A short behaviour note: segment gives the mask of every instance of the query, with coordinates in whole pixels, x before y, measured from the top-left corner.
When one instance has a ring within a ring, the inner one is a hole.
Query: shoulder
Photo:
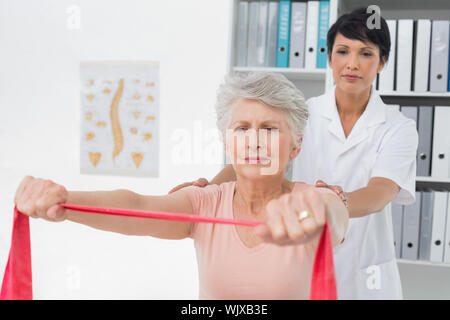
[[[404,152],[410,154],[414,153],[418,145],[418,134],[416,122],[412,119],[406,117],[403,113],[399,111],[397,107],[380,103],[377,107],[384,109],[385,115],[385,121],[374,128],[372,134],[373,140],[371,140],[377,148],[377,152],[382,150],[386,150],[390,156]]]
[[[211,184],[205,187],[190,186],[183,189],[189,197],[194,208],[197,208],[207,206],[215,206],[222,201],[229,194],[234,191],[234,185],[235,181],[229,181],[231,182],[226,182],[219,185]]]
[[[384,104],[384,106],[386,114],[386,119],[389,124],[394,125],[398,125],[411,124],[416,122],[414,120],[407,117],[398,109],[398,107],[392,105],[388,105]]]
[[[298,181],[293,182],[295,183],[294,189],[291,191],[294,191],[299,192],[297,191],[303,192],[309,190],[315,190],[320,193],[328,193],[335,194],[333,191],[327,188],[323,187],[317,187],[314,185],[308,184],[304,182]]]
[[[371,118],[366,120],[369,127],[375,125],[375,135],[382,138],[383,140],[395,136],[399,133],[401,133],[408,136],[417,135],[416,123],[413,119],[409,118],[402,113],[397,105],[391,105],[385,104],[378,92],[374,91],[371,96],[369,103],[370,105],[369,114],[367,115]]]
[[[385,125],[387,130],[392,132],[392,135],[401,135],[406,138],[410,138],[416,136],[418,136],[417,127],[416,121],[412,119],[407,117],[394,106],[385,105],[386,115],[386,121]]]
[[[327,114],[331,104],[333,103],[329,96],[331,96],[329,92],[326,93],[319,96],[313,97],[306,100],[306,103],[308,107],[308,119],[305,131],[306,136],[310,130],[318,132],[322,132],[321,127],[322,129],[322,122],[325,118],[320,115]]]
[[[308,107],[308,110],[310,114],[314,114],[321,108],[325,107],[327,104],[332,103],[329,92],[327,92],[323,94],[318,96],[312,97],[306,100],[306,103]]]
[[[312,97],[307,99],[306,102],[309,105],[314,105],[318,103],[323,103],[321,102],[329,101],[330,99],[330,92],[325,92],[324,94],[317,96]]]

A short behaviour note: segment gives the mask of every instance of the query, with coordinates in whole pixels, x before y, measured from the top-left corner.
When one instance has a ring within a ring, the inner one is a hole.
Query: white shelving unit
[[[260,71],[279,72],[283,74],[301,89],[307,99],[308,98],[320,95],[324,93],[328,86],[332,85],[332,75],[329,68],[325,69],[304,69],[282,68],[269,68],[247,67],[236,67],[237,55],[237,46],[238,6],[239,0],[233,0],[231,28],[229,60],[228,65],[228,73],[241,72]],[[337,16],[338,0],[330,0],[330,16],[329,25],[333,24]]]
[[[325,81],[326,77],[326,69],[319,69],[309,70],[305,69],[283,68],[266,68],[244,67],[233,67],[233,72],[249,72],[256,71],[273,72],[277,72],[281,73],[291,80],[300,81],[298,80],[303,80],[307,81],[310,80]]]
[[[393,91],[389,92],[378,92],[383,96],[395,96],[399,97],[418,98],[426,98],[430,99],[437,98],[446,98],[446,99],[450,98],[450,92],[443,93],[431,92],[400,92]]]
[[[423,261],[419,260],[415,261],[403,259],[398,259],[397,261],[398,263],[407,264],[417,265],[433,267],[442,267],[446,268],[450,267],[450,265],[445,263],[439,262]]]
[[[425,176],[427,177],[421,176],[417,176],[416,179],[417,182],[433,182],[450,184],[450,178],[440,177],[431,177]]]
[[[344,13],[360,7],[366,7],[373,4],[378,5],[381,10],[381,15],[386,19],[450,19],[450,0],[380,0],[376,1],[370,0],[330,0],[330,26],[336,21],[337,17]],[[419,261],[400,260],[398,260],[404,291],[405,298],[442,299],[450,299],[450,264]],[[330,68],[309,70],[304,69],[236,67],[237,47],[238,6],[239,0],[233,0],[229,58],[228,73],[240,72],[261,71],[280,72],[293,82],[304,93],[306,98],[320,95],[333,85],[332,72]],[[388,104],[411,105],[450,106],[450,93],[420,92],[395,92],[380,92],[382,99]],[[447,187],[450,191],[450,177],[417,177],[417,184],[431,186]],[[434,292],[429,294],[423,289],[428,287]],[[445,287],[441,288],[443,284],[445,278]]]

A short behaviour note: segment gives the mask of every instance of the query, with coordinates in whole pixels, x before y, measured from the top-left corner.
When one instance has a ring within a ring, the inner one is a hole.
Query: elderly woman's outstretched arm
[[[266,224],[258,226],[255,231],[257,235],[267,242],[271,242],[280,245],[302,244],[317,240],[323,229],[326,219],[329,225],[333,246],[339,245],[343,240],[348,227],[348,211],[342,201],[334,192],[327,189],[319,189],[312,186],[304,191],[293,192],[285,194],[280,197],[269,202],[266,208],[267,211]],[[300,220],[301,213],[306,210],[310,212],[311,216]]]
[[[170,212],[189,214],[194,213],[186,191],[182,190],[178,192],[162,196],[144,196],[129,190],[121,189],[109,191],[69,191],[63,186],[51,181],[28,176],[23,179],[16,192],[15,203],[19,211],[34,218],[41,218],[51,221],[59,221],[68,220],[89,226],[97,229],[129,235],[151,236],[166,239],[182,239],[189,236],[191,228],[191,222],[128,217],[87,213],[65,209],[57,204],[62,203],[94,206],[98,207],[125,208],[135,210]]]
[[[326,204],[327,210],[326,215],[329,225],[332,238],[333,246],[337,246],[343,242],[348,226],[349,218],[349,214],[348,210],[345,206],[340,198],[334,193],[322,193],[321,196]]]

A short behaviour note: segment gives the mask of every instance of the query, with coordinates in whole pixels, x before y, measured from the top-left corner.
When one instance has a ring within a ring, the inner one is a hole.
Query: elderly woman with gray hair
[[[298,155],[302,141],[302,134],[309,113],[302,93],[282,75],[267,73],[251,73],[228,77],[220,87],[216,106],[218,126],[225,139],[226,153],[230,156],[237,180],[203,188],[191,186],[163,196],[141,195],[128,190],[100,191],[89,192],[71,191],[49,180],[38,179],[28,176],[23,179],[16,192],[15,201],[18,210],[27,215],[52,221],[69,220],[103,230],[129,235],[151,236],[166,239],[183,239],[189,237],[194,239],[197,255],[199,275],[200,299],[305,299],[309,297],[310,281],[315,253],[321,231],[327,219],[330,229],[333,245],[338,246],[342,242],[348,223],[348,211],[339,197],[329,189],[317,188],[301,182],[292,182],[286,179],[284,173],[289,162]],[[92,214],[72,211],[61,207],[59,203],[99,206],[182,213],[202,216],[235,219],[241,219],[264,222],[256,227],[160,220]]]

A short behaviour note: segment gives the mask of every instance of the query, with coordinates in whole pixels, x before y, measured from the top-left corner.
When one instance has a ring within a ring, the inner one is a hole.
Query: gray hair
[[[286,77],[279,73],[259,72],[251,72],[246,74],[242,73],[231,75],[226,77],[224,83],[219,86],[216,105],[217,125],[225,142],[226,131],[231,121],[231,106],[241,98],[256,100],[269,106],[281,109],[285,112],[287,121],[289,125],[295,145],[299,147],[299,140],[303,133],[308,117],[308,108],[303,93],[290,81]]]

